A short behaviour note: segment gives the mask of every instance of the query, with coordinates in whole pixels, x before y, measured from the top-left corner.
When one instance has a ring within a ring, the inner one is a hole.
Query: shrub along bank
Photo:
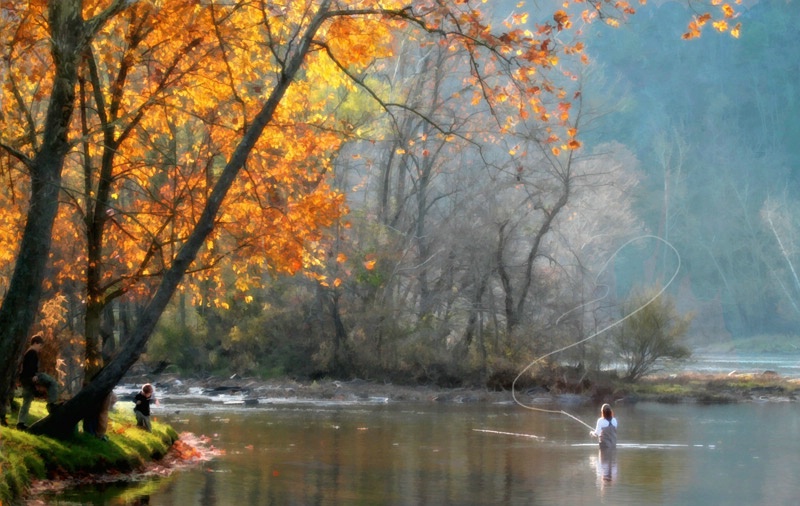
[[[178,438],[178,434],[169,426],[154,422],[152,434],[138,428],[131,409],[124,409],[127,405],[123,404],[112,411],[106,441],[79,431],[67,442],[30,434],[13,428],[17,422],[13,417],[9,419],[9,427],[0,427],[0,506],[13,504],[22,498],[34,480],[63,478],[94,474],[128,472],[135,471],[151,461],[162,458]],[[44,402],[34,402],[31,409],[31,420],[45,416],[46,408]]]

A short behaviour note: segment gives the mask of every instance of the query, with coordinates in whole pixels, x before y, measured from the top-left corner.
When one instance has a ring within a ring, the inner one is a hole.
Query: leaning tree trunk
[[[286,91],[295,78],[308,52],[312,40],[328,13],[329,1],[324,1],[308,27],[296,50],[283,69],[275,87],[239,143],[215,184],[200,218],[171,265],[166,271],[158,288],[139,319],[130,337],[123,345],[117,356],[106,365],[78,394],[52,413],[31,426],[30,432],[65,439],[74,434],[77,424],[89,413],[96,413],[103,401],[144,352],[150,336],[187,270],[212,231],[224,198],[264,129],[271,120]]]
[[[58,207],[58,196],[64,159],[69,150],[68,127],[74,110],[78,63],[93,31],[102,20],[98,17],[90,24],[82,19],[82,2],[78,0],[52,0],[48,6],[48,21],[51,38],[51,53],[55,70],[40,146],[31,160],[20,153],[14,153],[31,171],[31,192],[26,222],[9,288],[0,307],[0,399],[6,399],[10,393],[19,360],[25,348],[28,333],[38,311],[42,290],[42,286],[52,241],[52,230]],[[0,415],[5,415],[5,403],[0,403]],[[106,11],[103,16],[110,16],[114,11]],[[119,0],[117,7],[123,6],[124,2]]]

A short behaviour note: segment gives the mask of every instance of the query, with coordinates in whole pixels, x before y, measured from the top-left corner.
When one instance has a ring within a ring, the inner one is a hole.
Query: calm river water
[[[723,505],[800,505],[800,405],[794,401],[711,406],[644,404],[616,406],[621,446],[608,459],[600,455],[583,425],[563,415],[530,411],[514,404],[419,404],[397,403],[260,405],[252,408],[181,409],[162,400],[161,418],[180,430],[209,436],[225,454],[213,461],[159,480],[100,491],[83,490],[51,498],[49,504],[250,505]],[[591,425],[595,421],[597,406],[563,408]]]

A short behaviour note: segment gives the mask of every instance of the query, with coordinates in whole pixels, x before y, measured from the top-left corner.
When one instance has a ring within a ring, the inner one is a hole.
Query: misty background
[[[795,334],[798,324],[797,227],[798,164],[800,157],[797,75],[800,68],[798,21],[799,14],[797,2],[778,0],[757,3],[745,9],[740,19],[745,28],[739,40],[707,31],[702,38],[676,43],[685,29],[687,9],[676,2],[665,2],[658,8],[639,9],[634,22],[615,30],[595,25],[590,46],[610,85],[624,89],[628,97],[584,134],[593,144],[614,140],[634,151],[644,177],[636,197],[636,208],[649,230],[670,241],[680,251],[682,266],[674,292],[681,307],[697,311],[696,324],[709,339],[767,334]]]
[[[550,131],[534,118],[524,118],[501,137],[488,128],[498,110],[470,109],[452,99],[467,72],[458,56],[438,48],[409,48],[374,78],[384,92],[403,96],[427,117],[401,110],[386,116],[363,95],[342,96],[336,111],[347,114],[357,136],[337,155],[335,184],[347,197],[350,213],[318,246],[326,251],[327,261],[314,266],[314,276],[281,277],[262,272],[266,288],[250,291],[247,304],[232,287],[225,311],[182,293],[150,342],[146,362],[193,372],[233,371],[241,374],[358,377],[437,382],[446,385],[505,373],[506,381],[538,355],[598,335],[559,358],[597,371],[614,361],[613,331],[603,331],[626,314],[624,308],[638,296],[663,290],[671,320],[691,319],[686,341],[695,349],[754,338],[766,340],[771,350],[795,350],[800,310],[798,215],[798,87],[800,11],[795,0],[777,0],[741,6],[743,30],[739,39],[707,29],[699,40],[681,40],[692,13],[682,1],[640,7],[630,22],[615,29],[597,21],[582,32],[591,64],[564,63],[550,75],[574,102],[569,113],[582,147],[574,152],[559,148],[563,132]],[[518,12],[517,2],[495,2],[496,13]]]

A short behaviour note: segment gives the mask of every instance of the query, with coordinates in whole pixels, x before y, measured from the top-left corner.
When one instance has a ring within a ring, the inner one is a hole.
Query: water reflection
[[[788,404],[712,406],[643,404],[617,407],[618,414],[626,420],[615,452],[602,454],[581,425],[562,416],[531,413],[514,405],[445,405],[315,406],[191,413],[185,409],[171,421],[178,430],[207,435],[226,453],[217,460],[157,483],[139,498],[70,496],[78,504],[138,504],[169,505],[344,505],[361,504],[402,505],[537,505],[606,503],[678,505],[739,504],[794,504],[800,495],[800,486],[795,477],[797,456],[800,452],[800,416],[798,405]],[[588,406],[575,413],[585,420],[594,419],[598,406]]]
[[[618,470],[617,457],[617,449],[599,449],[597,454],[590,458],[591,465],[594,467],[597,475],[597,486],[602,489],[609,485],[617,479]]]

